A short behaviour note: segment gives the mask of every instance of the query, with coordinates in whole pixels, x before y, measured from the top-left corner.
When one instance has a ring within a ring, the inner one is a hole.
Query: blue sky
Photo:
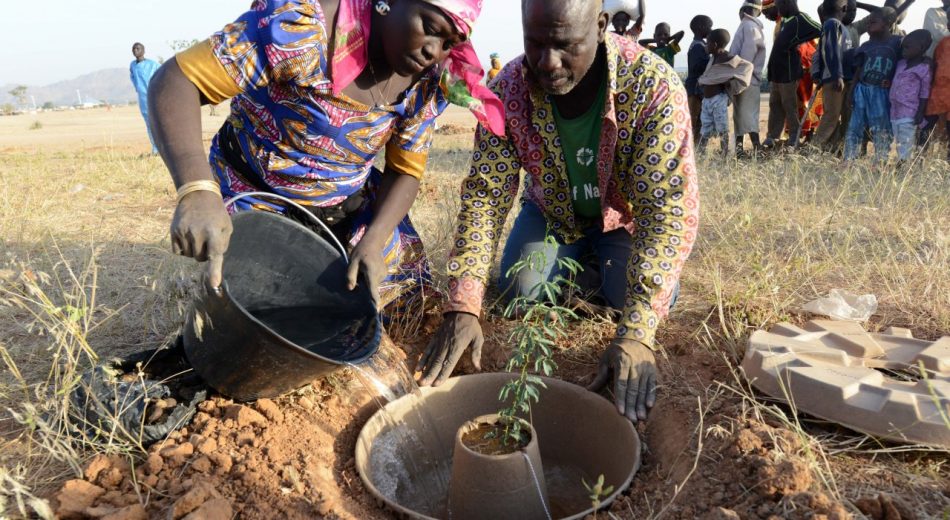
[[[8,22],[0,33],[0,84],[16,83],[43,85],[105,68],[127,66],[131,59],[131,46],[134,41],[144,42],[150,57],[173,55],[167,42],[182,39],[202,39],[235,18],[251,4],[250,0],[48,0],[40,2],[5,0],[3,19]],[[485,0],[483,15],[474,37],[476,48],[485,61],[491,52],[500,52],[506,60],[521,54],[521,20],[518,0]],[[675,31],[688,28],[689,19],[702,12],[712,17],[717,26],[733,31],[738,23],[737,12],[743,0],[648,0],[647,33],[661,20],[670,23]],[[926,9],[940,5],[938,0],[918,0],[904,25],[905,29],[920,28]],[[813,14],[821,0],[800,0],[800,6]],[[685,65],[685,55],[678,57],[677,66]]]

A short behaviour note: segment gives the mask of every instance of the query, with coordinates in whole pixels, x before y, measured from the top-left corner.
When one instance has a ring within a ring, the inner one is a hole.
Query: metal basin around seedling
[[[508,374],[479,374],[450,379],[439,388],[422,388],[418,396],[411,394],[389,404],[371,418],[360,433],[356,448],[356,464],[362,480],[372,494],[394,511],[412,518],[448,518],[446,492],[457,431],[466,423],[480,416],[497,412],[499,390],[512,377]],[[533,406],[531,422],[537,433],[550,507],[554,518],[579,519],[594,512],[589,494],[581,481],[595,482],[599,475],[604,475],[606,484],[614,487],[613,493],[601,500],[603,506],[609,505],[620,493],[628,488],[640,466],[640,442],[633,425],[617,412],[613,404],[601,396],[561,380],[543,379],[548,387],[542,391],[541,402]]]

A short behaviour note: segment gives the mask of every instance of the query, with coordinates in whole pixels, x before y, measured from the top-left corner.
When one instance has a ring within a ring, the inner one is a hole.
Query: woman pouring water
[[[291,199],[327,223],[351,247],[348,286],[355,289],[359,275],[366,278],[381,309],[379,288],[385,281],[384,304],[428,279],[428,267],[420,241],[406,215],[417,195],[433,136],[435,118],[452,102],[470,108],[479,120],[498,134],[505,131],[500,101],[481,84],[482,70],[469,39],[483,0],[258,0],[235,22],[167,62],[156,75],[150,90],[150,109],[155,116],[152,125],[159,151],[178,189],[178,204],[170,230],[174,253],[208,262],[209,284],[216,288],[221,285],[223,256],[231,234],[229,211],[258,210],[288,214],[292,209],[272,197],[248,196],[227,209],[224,200],[243,194],[264,192]],[[200,105],[218,103],[231,98],[231,116],[213,139],[207,161],[201,138]],[[385,148],[385,171],[373,168],[374,159]]]

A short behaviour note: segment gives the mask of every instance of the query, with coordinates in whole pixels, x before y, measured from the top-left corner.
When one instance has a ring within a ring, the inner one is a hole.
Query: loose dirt
[[[508,455],[516,452],[522,449],[530,443],[531,436],[529,432],[523,430],[521,441],[517,443],[510,441],[506,443],[504,435],[504,425],[497,423],[493,424],[480,423],[477,427],[462,435],[462,443],[470,449],[482,455],[495,456]]]
[[[56,496],[57,513],[64,518],[189,518],[297,519],[312,518],[374,519],[390,517],[364,488],[355,470],[353,454],[357,433],[377,407],[355,379],[342,372],[290,396],[244,405],[217,396],[201,404],[192,423],[151,448],[146,459],[133,463],[118,457],[99,456],[87,465],[84,478],[67,482]],[[818,470],[811,441],[776,422],[752,413],[748,401],[731,392],[714,391],[718,382],[729,382],[735,377],[722,358],[669,341],[667,345],[668,357],[660,359],[664,395],[648,422],[639,427],[645,446],[644,465],[629,491],[608,509],[619,518],[636,518],[663,513],[667,518],[818,519],[847,519],[862,511],[870,518],[904,519],[923,518],[893,495],[921,493],[919,482],[911,493],[903,482],[875,487],[889,493],[870,493],[866,496],[837,497],[828,492],[827,475]],[[558,351],[559,377],[578,384],[588,384],[596,366],[599,336],[610,337],[612,325],[583,331],[595,345],[572,340]],[[506,358],[504,340],[510,325],[502,321],[485,323],[484,370],[501,370]],[[411,358],[425,345],[425,334],[417,341],[401,345]],[[869,482],[856,475],[848,488],[860,493]],[[670,337],[686,337],[681,331],[669,330]],[[471,372],[471,366],[462,366],[461,373]],[[942,490],[929,489],[939,497]]]

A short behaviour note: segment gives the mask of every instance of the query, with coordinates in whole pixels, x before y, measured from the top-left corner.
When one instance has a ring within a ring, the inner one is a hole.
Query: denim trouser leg
[[[625,306],[628,283],[628,266],[633,248],[632,238],[625,229],[620,229],[605,233],[599,230],[588,235],[588,239],[592,244],[599,262],[601,278],[600,293],[611,308],[623,310]]]
[[[849,161],[857,159],[860,153],[862,140],[869,123],[868,120],[866,107],[869,102],[866,95],[866,89],[861,84],[855,86],[853,97],[853,109],[846,135],[846,144],[844,158]]]
[[[565,257],[579,259],[587,245],[579,242],[569,245],[559,243],[555,248],[545,243],[547,234],[547,221],[539,209],[534,204],[524,203],[505,245],[500,267],[499,288],[507,301],[517,297],[537,298],[538,285],[544,281],[550,281],[558,275],[564,275],[557,268],[557,259]],[[512,280],[508,277],[510,269],[518,262],[537,252],[543,252],[544,266],[527,266],[520,270]]]
[[[557,269],[557,259],[562,258],[571,258],[578,261],[588,252],[596,253],[601,272],[601,293],[611,307],[622,309],[625,303],[627,284],[627,265],[632,252],[632,239],[624,228],[607,233],[595,229],[588,230],[583,239],[569,245],[560,243],[555,247],[546,245],[544,241],[547,231],[547,222],[543,214],[534,204],[524,203],[506,244],[502,258],[499,288],[509,299],[519,296],[537,298],[537,285],[543,281],[549,281],[559,275],[566,275]],[[545,264],[540,271],[526,267],[513,279],[508,278],[508,271],[520,260],[537,251],[544,251]]]
[[[846,145],[845,160],[855,160],[859,154],[865,131],[870,130],[875,147],[875,160],[879,162],[886,161],[893,139],[891,129],[889,95],[888,89],[859,83],[855,88],[852,117],[848,130]]]
[[[904,120],[896,120],[891,122],[895,140],[897,144],[898,154],[900,160],[906,160],[910,158],[916,146],[917,140],[917,134],[918,126],[913,119],[908,119]]]

